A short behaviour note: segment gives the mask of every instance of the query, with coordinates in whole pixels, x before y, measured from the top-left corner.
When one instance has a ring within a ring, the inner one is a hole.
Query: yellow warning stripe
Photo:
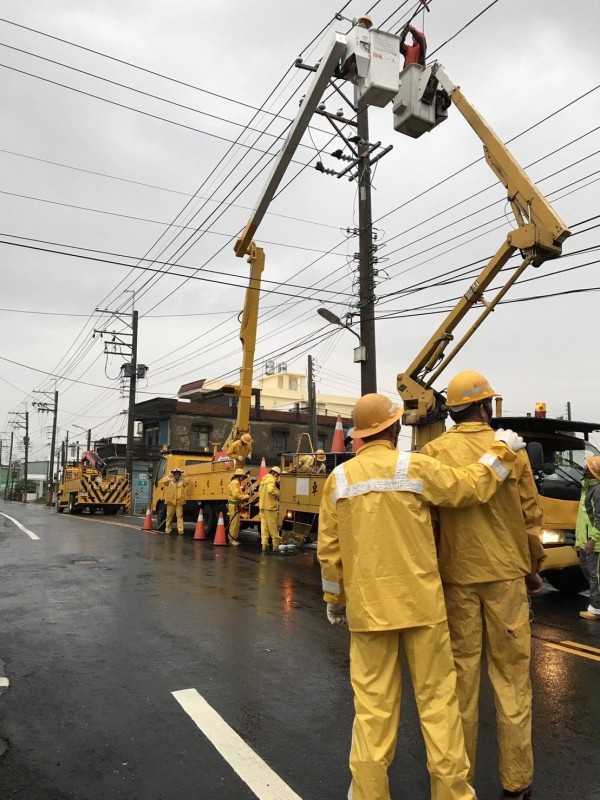
[[[600,655],[600,649],[595,647],[590,646],[581,644],[576,642],[568,641],[562,641],[561,644],[563,645],[572,647],[596,653]]]
[[[600,663],[600,655],[595,655],[566,647],[558,644],[550,643],[544,643],[547,647],[575,655],[592,660],[599,661]]]

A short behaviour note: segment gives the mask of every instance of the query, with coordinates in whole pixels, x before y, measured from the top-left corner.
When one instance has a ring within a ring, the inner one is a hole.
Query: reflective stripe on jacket
[[[439,570],[444,582],[464,585],[502,580],[510,580],[529,574],[537,566],[532,564],[528,536],[532,535],[532,543],[539,542],[542,514],[535,482],[525,450],[517,452],[509,477],[495,495],[484,505],[461,509],[439,509]],[[486,423],[466,422],[457,425],[423,447],[422,452],[454,467],[460,467],[476,462],[494,440],[495,431]]]
[[[260,510],[278,510],[279,504],[280,491],[277,485],[275,476],[269,473],[261,479],[259,486],[259,506]]]
[[[446,617],[429,507],[429,503],[457,506],[487,501],[508,473],[516,455],[501,443],[494,443],[478,464],[462,469],[452,469],[429,457],[415,453],[399,453],[388,441],[376,440],[363,445],[354,458],[339,466],[329,475],[324,487],[319,517],[318,556],[321,565],[324,599],[328,602],[346,602],[348,626],[354,631],[389,630],[440,623]]]
[[[595,551],[600,553],[600,481],[596,479],[584,479],[582,483],[582,489],[578,512],[576,527],[576,547],[583,549],[590,538],[595,541]]]

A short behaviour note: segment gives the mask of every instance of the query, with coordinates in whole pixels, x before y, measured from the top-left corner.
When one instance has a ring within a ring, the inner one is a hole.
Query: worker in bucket
[[[528,592],[538,592],[542,584],[538,571],[544,553],[539,536],[542,520],[537,490],[526,451],[517,453],[509,478],[486,504],[459,509],[437,508],[439,534],[438,558],[447,611],[451,643],[458,677],[457,690],[470,766],[468,776],[470,783],[475,779],[479,694],[482,651],[485,645],[487,668],[495,699],[500,778],[504,797],[528,800],[532,797],[533,757],[531,736],[532,718],[532,694],[530,678],[531,637]],[[494,441],[495,433],[491,426],[493,396],[497,394],[484,376],[468,369],[454,376],[448,385],[446,405],[455,425],[441,436],[425,445],[422,452],[452,467],[464,467],[478,461]]]
[[[427,44],[425,34],[418,30],[408,23],[402,30],[400,41],[400,52],[404,57],[404,68],[413,63],[417,63],[424,67],[425,63]],[[412,42],[409,46],[404,42],[409,33],[412,35]]]
[[[239,438],[234,441],[228,451],[229,455],[234,461],[236,467],[240,468],[244,466],[245,462],[251,458],[252,454],[252,436],[248,433],[244,433]]]
[[[282,471],[277,465],[270,469],[268,474],[261,479],[259,486],[259,506],[261,522],[261,547],[263,554],[269,551],[269,540],[271,540],[273,552],[278,552],[280,542],[279,521],[279,499],[280,495],[279,484],[279,477]]]
[[[180,468],[173,468],[169,474],[161,479],[160,485],[164,486],[164,499],[166,506],[166,522],[165,531],[166,535],[170,535],[172,531],[173,516],[177,517],[176,518],[177,531],[179,535],[184,535],[184,529],[183,510],[187,497],[187,488],[189,482]]]
[[[488,501],[509,473],[524,440],[512,431],[499,430],[479,462],[463,468],[450,468],[429,457],[415,453],[397,452],[401,408],[381,394],[367,394],[359,399],[353,411],[354,427],[352,435],[365,441],[355,457],[336,467],[325,482],[320,509],[318,552],[328,619],[332,625],[347,624],[350,630],[350,671],[355,711],[350,758],[352,784],[349,796],[356,800],[390,800],[387,771],[395,753],[400,713],[401,678],[400,643],[404,645],[426,746],[432,800],[473,800],[474,792],[467,780],[468,767],[456,690],[456,681],[429,505],[459,506]]]
[[[228,512],[229,522],[228,537],[229,543],[235,546],[239,546],[239,534],[241,518],[241,513],[249,498],[245,490],[246,480],[246,473],[244,469],[239,468],[234,471],[230,481],[228,495]]]

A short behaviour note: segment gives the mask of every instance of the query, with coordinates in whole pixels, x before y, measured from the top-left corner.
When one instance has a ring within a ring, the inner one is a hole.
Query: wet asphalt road
[[[223,549],[192,540],[192,528],[183,538],[141,533],[139,519],[59,515],[43,507],[0,502],[0,512],[8,513],[40,537],[36,541],[0,515],[0,670],[11,682],[0,693],[0,800],[104,800],[121,797],[130,800],[243,800],[256,796],[175,700],[171,692],[195,688],[212,707],[302,800],[345,798],[349,782],[347,763],[352,717],[351,693],[348,681],[348,632],[326,624],[314,551],[287,557],[260,554],[256,543]],[[600,623],[581,620],[577,612],[588,604],[583,596],[568,599],[549,589],[535,599],[533,680],[535,694],[536,800],[600,800],[599,740],[600,730]],[[406,680],[398,753],[390,772],[393,797],[402,800],[429,799],[425,759],[411,691]],[[480,800],[498,798],[493,699],[484,681],[477,787]]]

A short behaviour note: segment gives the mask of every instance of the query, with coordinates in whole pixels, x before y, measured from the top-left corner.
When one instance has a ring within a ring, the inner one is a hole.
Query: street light
[[[360,343],[359,347],[354,348],[354,363],[363,363],[367,361],[367,352],[366,348],[357,332],[327,308],[318,308],[316,312],[331,324],[337,325],[350,331],[357,337]]]

